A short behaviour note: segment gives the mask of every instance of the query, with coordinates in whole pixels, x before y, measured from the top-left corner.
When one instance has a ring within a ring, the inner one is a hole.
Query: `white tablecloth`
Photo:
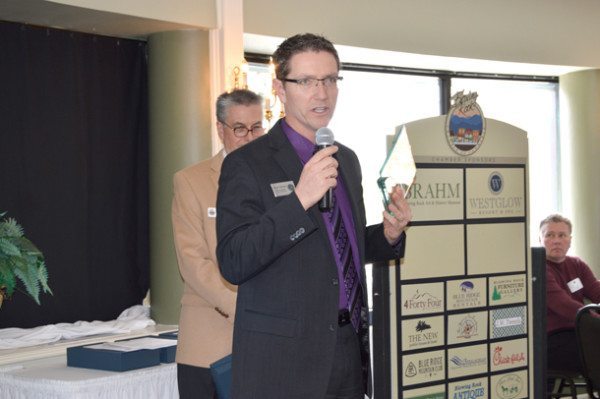
[[[131,399],[147,399],[154,398],[161,399],[178,398],[176,363],[172,363],[146,368],[124,372],[116,372],[70,367],[66,367],[66,356],[62,355],[0,366],[0,398],[23,399],[64,399],[68,398],[87,399],[114,399],[118,398]]]

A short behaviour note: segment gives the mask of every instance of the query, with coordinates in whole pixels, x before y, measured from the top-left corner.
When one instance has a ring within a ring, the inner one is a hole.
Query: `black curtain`
[[[5,22],[0,22],[0,155],[0,212],[5,211],[24,227],[26,236],[44,253],[49,274],[49,284],[55,295],[41,295],[41,307],[20,291],[0,307],[0,327],[32,327],[51,323],[115,319],[125,308],[142,302],[149,286],[148,243],[148,139],[146,42],[120,39]]]

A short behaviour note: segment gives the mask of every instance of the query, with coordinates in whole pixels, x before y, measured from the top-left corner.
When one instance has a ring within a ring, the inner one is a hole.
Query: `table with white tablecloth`
[[[83,399],[113,399],[117,398],[136,399],[144,399],[157,398],[163,399],[178,398],[177,377],[176,363],[171,363],[123,372],[117,372],[71,367],[67,367],[66,355],[30,360],[0,366],[0,398],[23,399],[66,399],[70,398]]]

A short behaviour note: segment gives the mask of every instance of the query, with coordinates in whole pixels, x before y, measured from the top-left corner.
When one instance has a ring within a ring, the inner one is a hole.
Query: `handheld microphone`
[[[334,143],[334,137],[333,133],[330,128],[325,127],[321,127],[316,131],[315,140],[315,152],[333,145]],[[333,202],[333,193],[332,188],[329,188],[322,198],[318,204],[320,211],[328,211],[332,208]]]

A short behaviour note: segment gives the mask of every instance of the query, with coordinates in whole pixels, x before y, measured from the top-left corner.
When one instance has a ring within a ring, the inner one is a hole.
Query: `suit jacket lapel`
[[[287,177],[288,176],[296,185],[299,179],[302,169],[302,164],[298,156],[280,126],[280,122],[278,122],[271,130],[268,134],[269,138],[269,143],[274,152],[273,156],[276,161],[284,171]]]
[[[363,199],[358,197],[361,192],[361,183],[358,178],[359,174],[358,171],[353,170],[355,167],[353,159],[350,155],[349,150],[341,146],[339,152],[338,150],[337,157],[339,164],[339,170],[346,187],[346,191],[350,202],[354,226],[356,233],[357,240],[361,262],[364,263],[364,244],[365,240],[364,235],[364,229],[360,227],[365,224],[365,222],[359,205]]]
[[[294,149],[282,129],[279,121],[270,131],[268,135],[270,139],[270,145],[274,152],[273,157],[285,172],[286,176],[296,184],[298,183],[303,167],[302,163]],[[308,213],[313,220],[319,227],[319,231],[323,235],[323,239],[328,241],[329,239],[323,217],[316,204],[309,209]],[[335,266],[335,260],[332,253],[332,261]]]
[[[221,151],[211,158],[210,164],[211,172],[211,180],[216,188],[217,186],[218,188],[218,182],[221,169],[222,161],[223,163],[224,155],[223,150],[221,150]]]

